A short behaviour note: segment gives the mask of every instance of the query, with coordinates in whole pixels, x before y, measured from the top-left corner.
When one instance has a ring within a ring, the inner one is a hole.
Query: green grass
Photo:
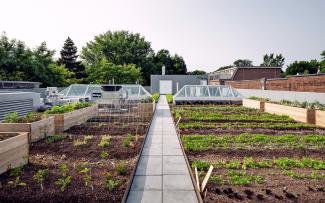
[[[318,135],[314,134],[302,136],[293,135],[289,134],[288,135],[276,136],[260,134],[254,134],[244,133],[236,136],[230,135],[223,136],[207,135],[190,135],[182,136],[182,140],[184,144],[185,150],[190,151],[196,151],[215,150],[219,148],[228,148],[232,147],[236,148],[241,147],[241,148],[250,147],[277,146],[288,147],[288,148],[297,147],[303,148],[316,147],[325,147],[325,135]]]

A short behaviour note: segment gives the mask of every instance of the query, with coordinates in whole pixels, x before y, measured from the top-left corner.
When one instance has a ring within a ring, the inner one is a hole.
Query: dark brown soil
[[[10,176],[8,172],[0,176],[0,202],[84,202],[121,202],[133,169],[134,169],[144,137],[148,125],[142,125],[139,135],[134,141],[132,141],[129,147],[124,147],[122,144],[128,133],[134,133],[129,129],[135,129],[136,127],[132,125],[128,125],[126,129],[118,125],[114,125],[105,123],[109,130],[96,130],[96,127],[90,128],[87,127],[98,124],[93,123],[75,127],[69,131],[68,136],[63,140],[48,144],[45,140],[33,144],[30,149],[30,163],[24,167],[21,176],[21,181],[28,185],[15,187],[7,183],[16,179]],[[62,175],[58,167],[61,163],[67,164],[69,171],[66,173],[72,177],[71,184],[67,186],[65,191],[61,192],[59,186],[54,183]],[[49,168],[49,177],[43,182],[44,190],[42,191],[40,186],[33,177],[38,169]],[[91,175],[92,177],[91,186],[85,186],[84,175],[78,172],[75,167],[84,164],[91,169]],[[112,174],[112,179],[119,182],[118,186],[112,191],[105,188],[106,174],[108,172]],[[79,146],[73,145],[75,139],[83,139],[85,135],[93,135],[92,139],[87,141],[87,144]],[[101,135],[107,135],[111,135],[110,143],[108,147],[102,147],[98,146],[101,139]],[[121,162],[125,163],[126,169],[126,174],[120,175],[116,167]],[[100,153],[104,151],[109,153],[108,158],[101,158]]]
[[[255,175],[259,175],[263,177],[265,182],[261,184],[253,183],[247,186],[231,184],[227,182],[223,185],[216,183],[208,182],[206,196],[204,196],[204,202],[212,203],[219,202],[273,202],[325,202],[325,178],[317,179],[306,178],[302,179],[294,179],[284,174],[282,170],[277,168],[262,168],[260,169],[246,169],[247,174]],[[251,149],[221,149],[205,151],[187,151],[186,154],[191,164],[194,161],[207,161],[213,163],[220,161],[242,160],[246,157],[251,157],[257,160],[272,159],[284,157],[300,159],[306,157],[324,160],[325,154],[325,149],[300,149],[280,148],[274,147],[271,149],[261,149],[257,148]],[[180,131],[182,137],[183,136],[194,134],[226,135],[237,135],[243,133],[248,133],[265,134],[279,136],[286,134],[294,134],[298,136],[309,134],[325,134],[325,129],[315,128],[308,130],[286,130],[266,129],[256,128],[226,129],[216,128],[214,129],[185,129]],[[212,175],[224,175],[228,173],[230,169],[214,169]],[[301,169],[293,168],[294,172],[309,174],[313,171],[310,169]],[[325,170],[318,170],[319,173],[325,174]],[[205,172],[200,178],[203,179]]]

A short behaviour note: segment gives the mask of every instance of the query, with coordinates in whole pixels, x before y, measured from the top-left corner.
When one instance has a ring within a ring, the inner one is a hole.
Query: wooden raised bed
[[[245,108],[246,107],[257,109],[261,109],[260,110],[264,111],[265,103],[264,101],[253,100],[251,99],[246,99],[244,98],[242,102],[242,104]]]
[[[61,133],[67,130],[73,126],[80,125],[86,122],[90,119],[94,117],[98,116],[98,104],[88,107],[80,109],[74,111],[61,114],[49,114],[49,116],[53,116],[54,118],[54,125],[55,133]]]
[[[29,142],[35,142],[40,140],[48,136],[50,136],[54,135],[54,118],[52,117],[47,117],[49,118],[44,118],[41,120],[31,123],[0,123],[0,132],[27,132],[29,136]]]
[[[5,132],[1,132],[0,135],[0,174],[1,174],[7,171],[11,168],[13,168],[27,164],[28,162],[29,145],[28,142],[28,133],[17,133]]]
[[[325,127],[325,111],[320,110],[316,110],[315,113],[315,118],[316,116],[315,121],[315,123],[316,125],[321,127]]]
[[[276,104],[270,103],[265,103],[265,112],[277,114],[282,115],[286,115],[292,118],[297,121],[303,122],[311,124],[315,124],[315,110],[313,109],[309,109],[294,107]]]

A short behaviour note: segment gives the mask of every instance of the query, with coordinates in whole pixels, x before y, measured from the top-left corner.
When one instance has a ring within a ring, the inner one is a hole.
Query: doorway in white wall
[[[162,94],[172,94],[172,80],[160,80],[159,83],[159,93]]]

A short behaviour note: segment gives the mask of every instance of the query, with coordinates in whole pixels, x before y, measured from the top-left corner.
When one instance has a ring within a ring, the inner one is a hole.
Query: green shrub
[[[152,99],[156,102],[154,103],[157,103],[160,97],[160,94],[158,93],[153,93],[152,95]]]
[[[167,94],[165,95],[168,103],[173,103],[173,95],[171,94]]]

